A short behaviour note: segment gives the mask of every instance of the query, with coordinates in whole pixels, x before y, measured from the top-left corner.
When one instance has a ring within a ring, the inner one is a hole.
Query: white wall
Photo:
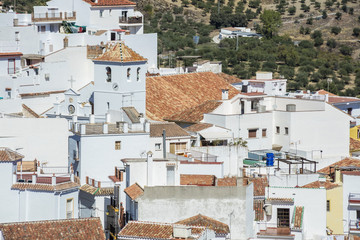
[[[317,181],[318,181],[319,177],[319,174],[283,174],[279,175],[272,175],[268,176],[269,178],[269,185],[271,186],[286,187],[290,187],[303,186],[312,182]]]
[[[343,205],[344,233],[348,233],[349,227],[349,221],[352,220],[356,220],[356,210],[360,210],[359,207],[355,207],[349,206],[349,194],[352,193],[360,193],[360,186],[359,184],[360,176],[344,174],[342,175],[343,179]]]
[[[35,159],[48,166],[68,166],[68,125],[66,119],[25,118],[0,118],[0,131],[1,135],[0,142],[0,146],[8,147],[17,151],[25,156],[23,160],[31,161]]]
[[[254,214],[252,210],[253,202],[252,185],[245,187],[203,187],[191,186],[169,187],[145,187],[144,195],[138,198],[138,221],[168,222],[174,222],[200,214],[213,218],[230,226],[229,214],[233,212],[231,219],[231,239],[246,239],[253,235],[252,228],[247,225],[252,225],[254,218]]]
[[[180,175],[181,174],[186,174],[205,175],[214,175],[218,178],[222,178],[224,177],[223,170],[223,163],[208,163],[204,162],[200,163],[195,162],[191,163],[187,163],[183,162],[185,163],[180,163],[179,168]]]
[[[153,157],[156,158],[163,158],[163,138],[161,137],[151,137],[150,140],[150,149],[153,153]],[[191,144],[190,143],[190,136],[186,137],[167,137],[166,140],[166,152],[169,153],[170,151],[170,144],[173,143],[186,143],[186,149],[190,149]],[[161,144],[161,148],[162,149],[158,150],[155,148],[155,144]]]

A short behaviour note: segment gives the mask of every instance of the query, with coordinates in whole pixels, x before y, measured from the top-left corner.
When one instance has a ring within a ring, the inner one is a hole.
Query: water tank
[[[266,166],[274,166],[274,154],[272,153],[266,153]]]
[[[257,113],[261,113],[266,111],[266,106],[264,105],[258,105],[257,108]]]
[[[286,111],[291,112],[295,112],[296,110],[296,105],[294,104],[287,104],[286,107]]]

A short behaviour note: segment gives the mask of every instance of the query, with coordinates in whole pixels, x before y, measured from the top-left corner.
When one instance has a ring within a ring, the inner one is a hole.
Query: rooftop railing
[[[119,17],[119,23],[135,24],[142,23],[142,18],[141,16],[137,17],[135,16],[131,16],[133,17]]]
[[[72,12],[55,12],[37,13],[33,13],[32,16],[32,21],[35,22],[39,22],[58,21],[69,21],[76,20],[76,12],[74,11]]]

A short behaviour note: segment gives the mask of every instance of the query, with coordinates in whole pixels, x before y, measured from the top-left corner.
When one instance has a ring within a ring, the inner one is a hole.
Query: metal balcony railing
[[[360,204],[360,193],[349,193],[349,203]]]
[[[360,224],[358,220],[350,220],[349,223],[349,230],[352,231],[359,231],[360,233]]]
[[[119,17],[119,23],[135,24],[142,23],[142,17],[138,17],[132,16],[134,17]]]

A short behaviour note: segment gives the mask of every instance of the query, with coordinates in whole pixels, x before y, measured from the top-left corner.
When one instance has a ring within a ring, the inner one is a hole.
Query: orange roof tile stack
[[[217,181],[217,186],[237,186],[237,178],[235,177],[226,177],[224,178],[218,178]]]
[[[227,224],[221,222],[209,217],[199,214],[197,215],[189,218],[176,222],[176,224],[180,224],[190,226],[194,226],[205,227],[212,230],[218,235],[226,235],[230,232],[229,227]]]
[[[118,43],[114,45],[108,45],[106,50],[103,54],[98,57],[93,60],[95,61],[100,61],[121,62],[142,62],[147,61],[147,59],[143,57],[128,47],[123,43]]]
[[[216,179],[214,175],[197,175],[185,174],[181,174],[180,177],[180,185],[187,185],[206,186],[215,186],[215,179]]]
[[[54,220],[42,221],[28,222],[8,223],[0,224],[0,229],[3,235],[6,240],[29,239],[45,239],[60,240],[65,239],[80,240],[84,239],[95,240],[105,240],[105,236],[100,219],[101,218],[83,218],[79,219]]]
[[[220,75],[210,72],[201,72],[199,73],[194,73],[174,75],[167,76],[147,77],[146,84],[146,100],[147,104],[146,107],[147,111],[146,115],[149,119],[156,120],[162,120],[165,118],[181,112],[189,108],[195,107],[209,100],[222,100],[222,89],[229,89],[229,100],[240,92],[237,90],[222,77]]]
[[[133,200],[134,200],[142,195],[143,195],[144,191],[142,187],[137,183],[134,184],[124,189],[124,192]]]

